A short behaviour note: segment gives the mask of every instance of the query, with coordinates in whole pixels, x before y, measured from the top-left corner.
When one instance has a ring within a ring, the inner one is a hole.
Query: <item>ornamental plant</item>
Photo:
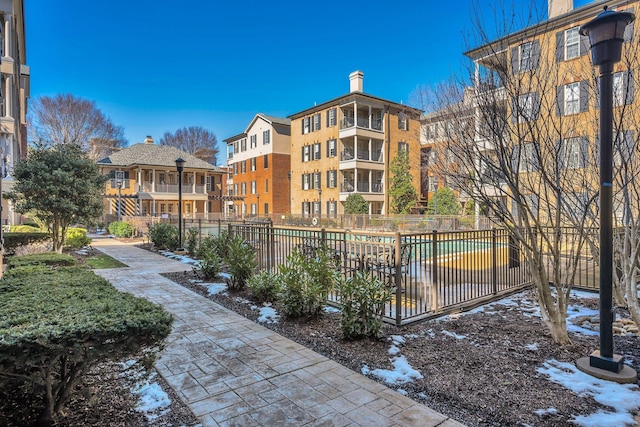
[[[242,237],[235,235],[228,240],[228,247],[225,261],[228,267],[231,277],[228,281],[228,286],[230,290],[242,289],[257,267],[256,252]]]
[[[278,276],[269,270],[264,270],[259,273],[254,275],[247,280],[247,285],[259,303],[270,302],[274,302],[277,298],[280,289]]]
[[[108,227],[108,231],[115,236],[121,238],[129,238],[133,236],[134,230],[133,226],[130,223],[122,221],[115,221],[110,223]]]
[[[155,248],[159,250],[173,250],[177,249],[179,243],[178,230],[175,226],[167,223],[156,223],[148,227],[148,235],[149,239]]]

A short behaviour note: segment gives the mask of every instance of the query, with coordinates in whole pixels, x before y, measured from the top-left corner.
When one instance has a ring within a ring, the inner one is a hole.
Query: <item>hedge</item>
[[[4,242],[5,256],[9,256],[14,255],[17,248],[23,246],[24,246],[34,243],[49,241],[51,237],[49,233],[41,232],[29,232],[25,233],[19,232],[8,232],[3,234]]]

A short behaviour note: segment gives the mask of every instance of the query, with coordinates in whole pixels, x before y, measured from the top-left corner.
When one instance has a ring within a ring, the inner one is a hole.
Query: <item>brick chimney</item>
[[[149,135],[144,139],[144,143],[146,144],[150,144],[153,145],[154,143],[154,139]]]
[[[354,71],[349,75],[350,83],[350,92],[363,92],[363,81],[364,73],[361,71]]]
[[[573,0],[548,0],[548,18],[551,19],[560,15],[570,12],[573,8]]]

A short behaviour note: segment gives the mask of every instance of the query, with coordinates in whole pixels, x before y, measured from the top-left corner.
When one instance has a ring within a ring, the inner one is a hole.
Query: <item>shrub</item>
[[[192,227],[187,231],[186,240],[186,248],[189,254],[195,255],[197,251],[198,245],[199,233],[199,229],[196,227]]]
[[[342,305],[341,330],[344,339],[351,340],[363,337],[379,337],[382,325],[382,317],[386,303],[391,301],[395,288],[387,287],[375,274],[358,272],[353,276],[342,280],[339,285],[340,301]]]
[[[129,238],[133,236],[134,228],[130,223],[122,221],[114,221],[109,224],[108,229],[109,233],[117,237],[122,238]]]
[[[66,233],[65,246],[72,248],[81,248],[90,244],[92,240],[91,238],[87,236],[87,230],[83,228],[69,228]]]
[[[284,307],[283,313],[290,317],[299,317],[303,315],[316,316],[321,312],[329,292],[337,281],[338,277],[332,251],[322,248],[316,252],[315,257],[307,257],[296,248],[288,257],[285,264],[279,266],[279,276],[281,287],[279,297]]]
[[[248,287],[256,298],[260,303],[267,302],[272,302],[276,299],[280,289],[278,276],[270,271],[266,270],[254,275],[248,279],[247,284]]]
[[[156,249],[163,250],[173,250],[177,249],[179,241],[178,234],[178,229],[173,225],[166,223],[158,223],[149,227],[148,231],[150,240]]]
[[[220,257],[221,259],[225,259],[228,255],[228,249],[229,237],[228,230],[222,230],[220,234],[216,236],[209,235],[201,240],[197,251],[196,252],[196,256],[200,258],[204,252],[206,253],[212,250],[216,252]]]
[[[32,219],[25,219],[27,220],[23,221],[22,225],[26,226],[30,226],[39,229],[43,228],[36,220]]]
[[[10,226],[10,232],[23,233],[31,233],[42,232],[43,230],[39,228],[41,227],[30,225],[23,224],[21,225]]]
[[[4,241],[5,256],[13,256],[16,252],[17,248],[33,244],[45,242],[50,242],[51,238],[50,233],[38,232],[32,232],[20,233],[8,232],[10,233],[3,233]]]
[[[72,255],[62,254],[55,252],[46,252],[48,253],[43,253],[19,256],[11,257],[6,264],[8,269],[14,268],[19,266],[38,265],[61,266],[71,266],[76,264],[76,260]]]
[[[64,409],[65,404],[78,383],[90,368],[106,360],[118,360],[151,348],[158,349],[171,330],[172,317],[164,309],[145,300],[117,290],[105,280],[83,267],[59,267],[55,270],[32,269],[31,273],[5,277],[0,283],[0,337],[0,370],[10,375],[0,377],[0,386],[5,390],[13,390],[22,386],[34,388],[41,396],[42,415],[39,424],[49,424],[54,415]]]
[[[209,253],[203,254],[199,261],[199,266],[193,269],[196,274],[197,275],[204,280],[211,280],[216,278],[219,274],[221,270],[222,265],[222,261],[218,255],[215,251],[210,251]]]
[[[257,267],[256,256],[255,250],[239,236],[234,235],[228,242],[228,247],[225,261],[228,266],[231,277],[228,284],[230,290],[240,289],[244,287],[247,281]]]

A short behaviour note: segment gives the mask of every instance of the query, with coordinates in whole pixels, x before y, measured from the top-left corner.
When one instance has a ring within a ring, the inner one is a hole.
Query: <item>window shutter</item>
[[[584,55],[588,53],[590,49],[590,44],[588,36],[586,36],[580,35],[580,50],[579,55]]]
[[[561,62],[564,61],[565,57],[565,35],[564,31],[561,31],[556,33],[556,58],[557,62]]]
[[[583,136],[584,137],[581,137],[579,142],[580,146],[580,167],[583,168],[587,167],[588,163],[588,155],[589,141],[587,137]]]
[[[540,96],[538,92],[534,92],[536,93],[533,93],[533,101],[532,99],[533,105],[533,120],[537,120],[539,116],[540,108]]]
[[[557,87],[556,102],[556,115],[559,116],[563,116],[564,114],[564,91],[565,87],[566,86],[562,85]]]
[[[531,63],[531,69],[537,69],[539,64],[541,47],[540,49],[540,43],[537,39],[532,42],[532,51],[531,56],[532,54]]]
[[[580,112],[584,112],[588,111],[589,107],[589,86],[588,81],[581,81],[579,85],[579,97],[580,95],[579,104],[580,102],[579,109]]]
[[[625,28],[624,35],[624,42],[629,42],[633,40],[634,30],[634,22],[632,22]],[[630,8],[625,11],[633,13],[634,8]]]
[[[511,122],[513,123],[517,123],[519,114],[518,109],[518,98],[514,97],[511,102],[512,106]]]
[[[626,105],[632,104],[634,100],[634,81],[632,72],[626,71],[623,75],[623,85],[624,101]]]
[[[516,74],[520,72],[519,67],[519,47],[515,47],[511,49],[511,60],[512,74]]]
[[[520,157],[521,145],[513,146],[511,166],[512,171],[510,172],[517,174],[519,171]]]

